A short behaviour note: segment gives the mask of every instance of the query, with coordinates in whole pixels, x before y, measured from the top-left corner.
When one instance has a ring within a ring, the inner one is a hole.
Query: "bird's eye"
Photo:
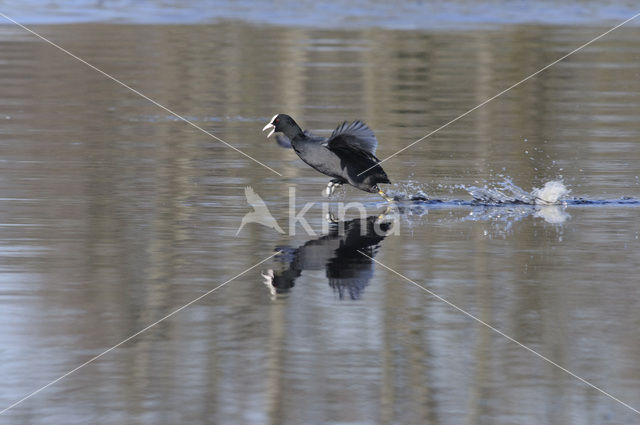
[[[275,124],[278,124],[279,122],[279,118],[276,118],[274,121]]]

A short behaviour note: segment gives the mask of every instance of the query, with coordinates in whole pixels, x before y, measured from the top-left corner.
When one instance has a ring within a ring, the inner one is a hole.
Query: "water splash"
[[[546,206],[603,206],[608,205],[631,206],[640,206],[640,198],[624,196],[616,199],[591,199],[580,197],[569,197],[571,190],[565,186],[562,180],[554,180],[546,182],[541,188],[533,188],[530,193],[516,185],[507,177],[503,181],[482,187],[461,185],[450,186],[436,185],[439,190],[449,187],[449,193],[453,194],[457,190],[464,190],[471,196],[473,200],[439,198],[430,196],[420,183],[414,181],[402,182],[393,185],[392,189],[387,191],[395,200],[406,207],[416,207],[442,208],[472,206],[487,207]]]
[[[561,202],[571,191],[560,181],[550,181],[545,183],[542,188],[534,188],[531,193],[536,198],[536,204],[543,205],[555,205]]]
[[[471,208],[467,215],[456,220],[473,221],[484,221],[494,223],[503,233],[510,231],[513,224],[527,217],[532,216],[554,225],[562,225],[572,216],[565,210],[569,207],[586,206],[608,206],[612,205],[630,207],[640,206],[640,198],[623,197],[616,199],[587,199],[579,197],[569,197],[571,190],[565,186],[562,180],[552,180],[547,182],[540,188],[533,188],[530,193],[516,185],[507,177],[501,176],[503,181],[491,184],[487,184],[482,187],[461,185],[449,186],[449,192],[453,194],[455,190],[463,190],[472,196],[471,200],[430,197],[424,189],[424,185],[414,181],[396,183],[387,193],[393,196],[400,213],[411,225],[412,221],[427,216],[430,211],[446,209],[450,210]],[[436,186],[440,190],[447,187],[440,184]]]
[[[552,224],[561,224],[565,222],[570,216],[561,206],[557,205],[547,205],[539,207],[534,214],[534,217],[541,218],[546,222]]]
[[[405,201],[420,202],[429,201],[430,198],[422,184],[411,180],[393,184],[393,188],[387,191],[387,194],[392,197],[396,201]]]
[[[558,205],[571,191],[559,180],[546,182],[542,188],[534,188],[530,193],[516,185],[509,179],[506,178],[492,186],[486,185],[482,187],[470,186],[471,187],[460,186],[464,189],[473,197],[473,203],[483,205],[523,204],[532,205]]]
[[[429,197],[421,184],[411,181],[397,184],[388,192],[399,203],[402,216],[422,217],[432,210],[438,208],[457,208],[471,207],[472,211],[462,220],[479,221],[488,221],[502,224],[508,231],[512,224],[528,216],[532,215],[551,224],[561,224],[571,217],[565,210],[567,206],[572,200],[566,198],[570,191],[561,180],[548,181],[540,188],[534,188],[530,193],[514,184],[511,179],[505,177],[503,181],[481,187],[474,186],[456,185],[455,189],[467,191],[471,196],[473,200],[446,200]]]
[[[483,221],[497,223],[502,223],[506,226],[506,230],[509,230],[512,224],[519,221],[531,215],[534,217],[539,218],[550,224],[562,224],[571,217],[566,211],[564,205],[538,205],[524,204],[508,205],[481,205],[474,208],[464,220],[473,221]]]

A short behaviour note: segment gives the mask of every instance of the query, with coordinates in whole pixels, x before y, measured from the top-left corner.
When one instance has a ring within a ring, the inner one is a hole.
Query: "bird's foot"
[[[383,192],[385,191],[380,190],[379,189],[378,194],[388,202],[395,202],[395,199],[388,196]]]
[[[333,212],[329,211],[326,215],[325,219],[326,217],[327,222],[332,223],[338,223],[341,221],[338,216],[336,216]]]
[[[268,289],[270,294],[270,298],[275,301],[277,293],[275,286],[273,285],[274,275],[274,270],[272,269],[268,269],[266,273],[262,272],[261,271],[261,276],[262,276],[264,280],[263,282]]]
[[[394,202],[390,202],[386,207],[384,211],[377,215],[377,222],[393,221],[397,219],[399,213],[397,204]]]
[[[393,209],[393,206],[391,205],[387,205],[384,211],[379,214],[377,218],[379,220],[384,220],[387,216]]]
[[[327,185],[323,192],[324,197],[329,197],[333,194],[336,189],[342,185],[342,183],[338,181],[332,180],[327,184]]]

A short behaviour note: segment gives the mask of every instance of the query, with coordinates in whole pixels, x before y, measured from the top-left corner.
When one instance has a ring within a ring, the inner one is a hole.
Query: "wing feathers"
[[[340,139],[351,146],[365,151],[374,156],[378,144],[377,139],[373,131],[363,122],[359,120],[349,123],[345,121],[334,130],[328,140],[329,147],[331,149],[332,141]]]

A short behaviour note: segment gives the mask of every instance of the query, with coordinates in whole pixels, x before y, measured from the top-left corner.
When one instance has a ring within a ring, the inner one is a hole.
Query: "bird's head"
[[[263,129],[262,131],[269,129],[272,131],[267,135],[267,139],[276,132],[281,132],[290,137],[291,137],[302,131],[301,130],[295,121],[289,116],[285,114],[276,114],[271,120]]]

